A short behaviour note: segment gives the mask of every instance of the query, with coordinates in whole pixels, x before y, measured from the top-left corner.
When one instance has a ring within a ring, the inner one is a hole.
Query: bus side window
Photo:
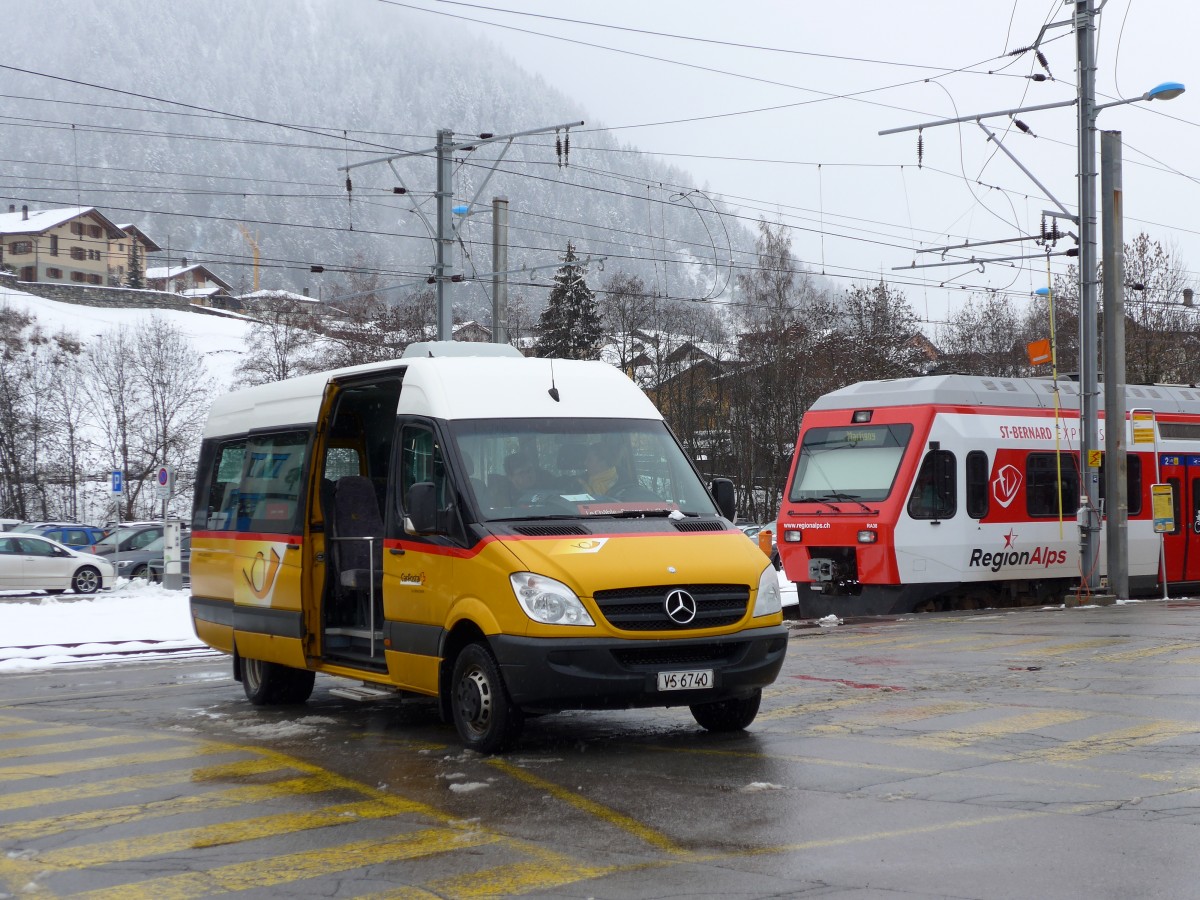
[[[966,458],[966,504],[968,517],[981,519],[987,516],[989,509],[989,476],[990,472],[988,456],[984,451],[974,450],[969,452]]]
[[[216,531],[236,531],[236,514],[246,450],[246,440],[238,440],[219,444],[211,458],[212,462],[204,521],[199,526],[204,529]]]

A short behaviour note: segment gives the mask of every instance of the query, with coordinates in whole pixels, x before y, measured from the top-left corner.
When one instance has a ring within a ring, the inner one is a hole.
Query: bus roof
[[[404,384],[397,413],[451,420],[495,418],[613,418],[661,420],[661,415],[644,393],[621,371],[604,362],[485,355],[471,356],[413,357],[351,367],[243,389],[219,397],[212,403],[204,437],[247,433],[257,429],[312,425],[316,420],[328,382],[371,374],[403,376]]]
[[[811,410],[826,410],[919,405],[952,406],[985,406],[1027,408],[1054,408],[1054,381],[1044,378],[1005,378],[948,374],[861,382],[827,393],[812,404]],[[1126,385],[1126,409],[1151,409],[1156,412],[1200,414],[1200,389],[1185,385]],[[1079,410],[1079,385],[1076,381],[1060,379],[1058,383],[1058,406],[1066,410]],[[1097,406],[1101,411],[1104,407],[1102,384]]]

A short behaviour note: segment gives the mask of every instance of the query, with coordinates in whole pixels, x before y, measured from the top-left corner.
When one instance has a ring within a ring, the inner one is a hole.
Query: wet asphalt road
[[[306,707],[261,710],[246,703],[223,657],[59,668],[47,673],[0,677],[0,895],[179,898],[232,893],[252,897],[566,897],[1103,898],[1200,897],[1200,603],[1159,601],[1103,608],[939,615],[794,630],[784,671],[747,734],[714,737],[697,729],[686,709],[562,714],[531,721],[518,752],[490,759],[463,752],[427,701],[349,701],[330,694],[333,679],[322,678]]]

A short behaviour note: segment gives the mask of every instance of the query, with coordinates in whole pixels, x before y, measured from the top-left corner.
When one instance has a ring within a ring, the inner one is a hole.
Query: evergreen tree
[[[568,241],[563,264],[557,271],[547,305],[539,320],[537,329],[539,356],[578,359],[597,359],[603,333],[601,320],[593,292],[587,286],[582,267],[577,260],[572,243]]]
[[[138,242],[135,237],[131,242],[128,263],[126,286],[130,288],[140,289],[145,287],[144,278],[144,271],[140,249]]]

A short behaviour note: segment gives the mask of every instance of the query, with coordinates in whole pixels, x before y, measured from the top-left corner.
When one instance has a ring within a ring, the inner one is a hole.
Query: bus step
[[[329,693],[346,699],[365,701],[395,696],[397,691],[392,689],[364,683],[356,686],[337,686],[329,688]]]

